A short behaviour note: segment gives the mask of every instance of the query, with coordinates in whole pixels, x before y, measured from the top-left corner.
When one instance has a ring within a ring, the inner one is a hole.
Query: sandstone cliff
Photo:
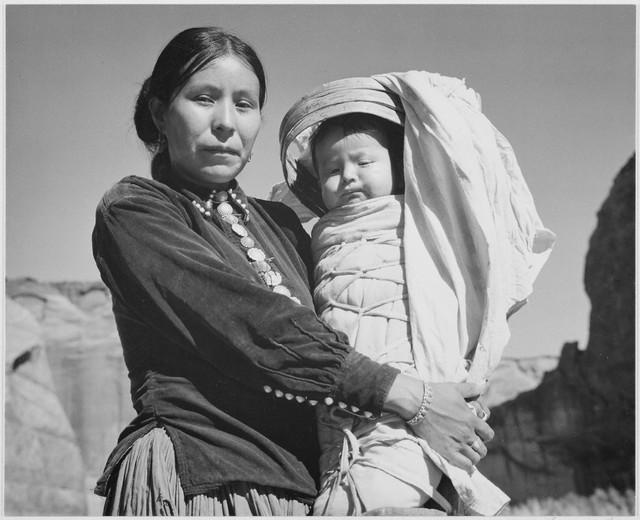
[[[576,343],[564,344],[557,368],[547,373],[539,386],[493,409],[490,423],[497,433],[489,454],[478,466],[482,471],[510,494],[515,502],[532,496],[555,497],[571,492],[590,495],[596,487],[605,488],[612,485],[621,490],[634,487],[635,449],[635,271],[635,155],[619,173],[608,196],[598,214],[598,223],[590,241],[584,277],[586,290],[592,305],[588,343],[585,350],[579,350]]]
[[[6,398],[7,422],[5,441],[5,513],[10,514],[84,514],[99,513],[99,499],[92,499],[91,490],[121,430],[134,415],[129,396],[129,387],[108,293],[102,283],[68,283],[48,284],[29,279],[6,280],[7,316],[22,316],[20,323],[7,320],[7,351],[15,353],[7,357],[7,363],[18,363],[15,370],[9,372]],[[38,446],[33,441],[28,449],[20,447],[31,436],[38,436]],[[51,495],[61,485],[65,491],[64,498]],[[31,463],[31,473],[26,473],[18,466]],[[43,436],[43,427],[55,430],[50,436]],[[72,482],[78,485],[72,489],[81,493],[75,496],[68,489]],[[22,338],[30,337],[31,350],[27,349]],[[26,383],[22,374],[37,373],[37,377],[29,375]],[[13,386],[21,386],[21,394],[12,390]],[[23,404],[25,399],[32,404],[31,409]],[[67,431],[61,435],[62,425],[66,425]]]
[[[76,435],[58,398],[47,359],[40,327],[36,320],[26,309],[8,299],[6,305],[6,328],[7,338],[5,369],[5,473],[4,510],[7,515],[39,515],[44,514],[77,515],[86,514],[84,482],[85,474],[82,458]]]

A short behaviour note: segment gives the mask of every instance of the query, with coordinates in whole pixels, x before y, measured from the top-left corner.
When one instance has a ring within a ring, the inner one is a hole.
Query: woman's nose
[[[223,102],[218,102],[215,109],[212,120],[212,128],[214,133],[228,136],[233,133],[235,126],[233,108],[229,103]]]

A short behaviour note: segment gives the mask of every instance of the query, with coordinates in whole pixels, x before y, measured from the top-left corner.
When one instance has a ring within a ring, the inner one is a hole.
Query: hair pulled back
[[[151,170],[152,176],[157,179],[161,179],[163,167],[169,164],[168,151],[160,133],[153,120],[149,107],[149,101],[155,97],[167,106],[190,77],[218,58],[232,55],[245,62],[255,74],[259,82],[259,105],[262,109],[266,95],[266,80],[262,63],[251,46],[236,36],[216,27],[197,27],[184,30],[175,36],[160,53],[150,77],[145,80],[138,95],[134,113],[134,122],[138,136],[149,150],[154,153]]]

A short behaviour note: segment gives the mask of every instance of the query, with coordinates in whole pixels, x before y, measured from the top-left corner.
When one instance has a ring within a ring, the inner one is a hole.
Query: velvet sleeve
[[[229,376],[259,391],[265,386],[313,399],[330,397],[375,413],[379,412],[398,370],[374,362],[348,347],[345,336],[329,328],[312,310],[268,289],[237,270],[222,258],[218,251],[190,226],[192,216],[185,207],[176,204],[163,193],[134,185],[116,185],[103,199],[98,207],[93,238],[94,256],[102,277],[114,296],[124,302],[137,318],[178,348],[188,349]]]

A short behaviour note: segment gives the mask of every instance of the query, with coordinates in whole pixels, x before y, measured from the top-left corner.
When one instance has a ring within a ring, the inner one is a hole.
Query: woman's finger
[[[491,441],[494,437],[494,432],[492,428],[485,422],[479,419],[478,418],[474,425],[475,432],[481,440],[485,443]]]
[[[475,466],[479,463],[482,457],[472,446],[468,445],[464,445],[461,449],[461,453],[468,458],[472,465]]]
[[[473,449],[472,450],[478,454],[480,458],[484,458],[487,454],[487,449],[485,445],[478,436],[469,446]]]
[[[474,464],[470,458],[466,454],[466,450],[463,452],[457,452],[452,455],[448,460],[451,464],[467,472],[467,473],[471,473],[474,469]],[[474,450],[469,449],[470,452]]]
[[[475,399],[480,396],[485,389],[486,385],[477,384],[477,383],[462,382],[456,385],[457,389],[460,393],[464,399]]]

